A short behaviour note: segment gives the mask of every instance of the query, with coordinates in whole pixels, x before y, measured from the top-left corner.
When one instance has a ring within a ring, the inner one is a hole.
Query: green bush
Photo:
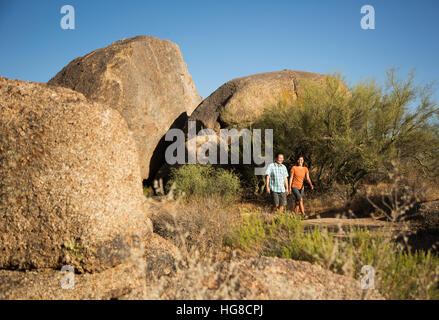
[[[172,168],[170,179],[167,184],[168,191],[175,182],[175,194],[187,198],[195,196],[198,197],[209,197],[213,196],[220,197],[227,201],[231,201],[236,200],[239,195],[240,189],[240,180],[234,172],[220,168],[215,168],[210,165],[204,165],[197,164],[193,165],[189,164],[176,168]]]

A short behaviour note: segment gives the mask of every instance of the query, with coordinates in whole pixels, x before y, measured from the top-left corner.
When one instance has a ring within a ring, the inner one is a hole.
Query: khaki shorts
[[[287,202],[286,192],[275,192],[271,191],[273,203],[275,205],[285,206]]]

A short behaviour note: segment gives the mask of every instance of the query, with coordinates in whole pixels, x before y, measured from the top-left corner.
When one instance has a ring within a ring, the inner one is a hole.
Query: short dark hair
[[[278,155],[283,155],[284,157],[284,153],[280,152],[278,152],[275,154],[275,159],[276,159],[280,156]]]

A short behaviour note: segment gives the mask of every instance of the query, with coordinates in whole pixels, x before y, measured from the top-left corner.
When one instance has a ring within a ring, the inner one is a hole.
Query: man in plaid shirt
[[[286,205],[287,201],[286,197],[289,192],[288,183],[288,172],[286,168],[282,163],[284,160],[284,156],[281,152],[276,154],[275,162],[270,164],[267,168],[265,173],[267,178],[265,179],[266,185],[266,193],[272,195],[273,203],[275,209],[279,209],[281,213]]]

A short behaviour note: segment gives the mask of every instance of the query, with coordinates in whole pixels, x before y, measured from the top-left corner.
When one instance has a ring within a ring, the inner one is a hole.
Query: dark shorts
[[[293,186],[292,191],[293,195],[294,194],[296,201],[296,203],[297,205],[304,196],[304,189],[299,190],[298,188],[294,188]]]
[[[284,192],[275,192],[271,191],[273,202],[274,205],[278,205],[285,206],[287,202],[286,193]]]

